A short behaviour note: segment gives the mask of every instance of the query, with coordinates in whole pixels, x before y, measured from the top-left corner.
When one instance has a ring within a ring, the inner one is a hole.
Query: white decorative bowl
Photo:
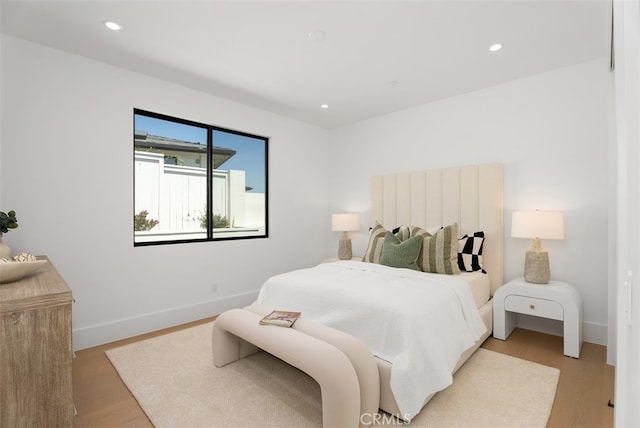
[[[25,262],[18,262],[14,261],[4,262],[0,262],[0,283],[6,283],[18,280],[31,273],[37,270],[46,264],[48,260],[35,260],[37,261]]]

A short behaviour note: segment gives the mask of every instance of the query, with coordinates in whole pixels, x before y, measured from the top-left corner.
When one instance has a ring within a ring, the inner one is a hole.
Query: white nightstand
[[[564,355],[579,358],[582,342],[582,298],[575,288],[566,283],[558,281],[551,281],[547,284],[532,284],[527,282],[522,278],[517,278],[498,288],[494,295],[493,301],[494,317],[493,336],[498,339],[505,340],[515,328],[516,320],[516,313],[531,315],[551,319],[564,321]]]

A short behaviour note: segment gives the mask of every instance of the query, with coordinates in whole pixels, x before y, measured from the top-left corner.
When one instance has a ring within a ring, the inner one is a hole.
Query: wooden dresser
[[[50,261],[45,266],[21,280],[0,285],[0,427],[72,427],[74,414],[72,384],[72,292]]]

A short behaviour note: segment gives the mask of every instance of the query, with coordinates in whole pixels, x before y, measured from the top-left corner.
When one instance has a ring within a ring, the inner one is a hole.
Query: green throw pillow
[[[380,264],[392,267],[401,268],[407,268],[415,270],[420,270],[416,263],[422,246],[423,236],[415,236],[404,241],[402,241],[392,233],[387,231],[385,235],[380,258]]]

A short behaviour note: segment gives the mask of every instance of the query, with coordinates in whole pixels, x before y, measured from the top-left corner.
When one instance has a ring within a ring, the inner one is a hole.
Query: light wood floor
[[[606,364],[606,351],[605,347],[584,342],[580,359],[562,356],[562,338],[517,328],[506,341],[489,338],[482,346],[487,349],[560,369],[560,377],[554,405],[548,424],[548,428],[561,427],[613,427],[613,409],[606,405],[610,399],[613,403],[614,369]],[[74,400],[78,414],[74,422],[74,427],[153,427],[104,354],[106,350],[144,339],[211,321],[213,317],[169,329],[84,350],[78,352],[73,364]]]
[[[614,402],[614,368],[606,364],[606,347],[584,342],[579,359],[563,356],[563,341],[561,337],[516,328],[506,341],[490,338],[482,345],[483,348],[560,369],[560,376],[554,404],[547,427],[551,428],[578,427],[613,428],[613,409],[607,405],[609,401]]]

